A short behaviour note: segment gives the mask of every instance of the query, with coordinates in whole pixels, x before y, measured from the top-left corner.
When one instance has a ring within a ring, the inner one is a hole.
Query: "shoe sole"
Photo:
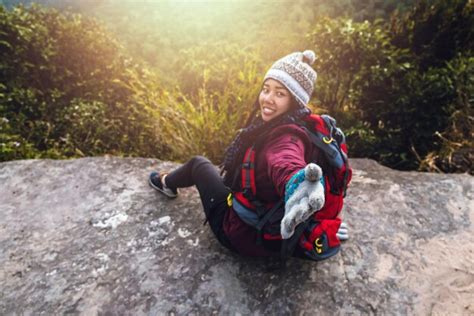
[[[175,194],[172,195],[166,192],[153,184],[150,178],[148,180],[149,185],[156,190],[160,192],[166,196],[170,198],[175,198],[179,195]]]

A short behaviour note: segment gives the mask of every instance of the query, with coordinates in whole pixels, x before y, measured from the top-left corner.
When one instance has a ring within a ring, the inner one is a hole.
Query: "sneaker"
[[[166,174],[161,175],[157,172],[152,172],[149,177],[149,181],[150,186],[170,198],[176,198],[178,194],[178,192],[176,188],[169,188],[163,185],[162,181],[162,177]]]

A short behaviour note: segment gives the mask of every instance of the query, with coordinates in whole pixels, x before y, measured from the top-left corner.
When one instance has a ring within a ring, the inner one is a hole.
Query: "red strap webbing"
[[[256,196],[255,172],[255,150],[254,145],[246,150],[246,152],[244,156],[244,160],[242,166],[242,173],[241,171],[242,177],[242,190],[250,189],[253,195]]]

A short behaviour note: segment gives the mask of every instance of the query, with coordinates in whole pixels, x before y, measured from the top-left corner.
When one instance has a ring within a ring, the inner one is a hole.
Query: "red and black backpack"
[[[284,258],[293,255],[318,261],[335,255],[340,250],[340,242],[336,235],[342,220],[338,216],[342,208],[347,186],[351,179],[352,171],[349,164],[344,133],[336,125],[336,120],[327,115],[319,115],[311,114],[298,124],[306,131],[314,145],[322,152],[315,162],[322,168],[325,188],[325,203],[322,209],[317,212],[307,220],[296,227],[295,232],[290,239],[282,240],[280,233],[280,224],[285,212],[283,199],[272,205],[266,205],[256,198],[257,190],[255,180],[255,160],[257,143],[248,148],[244,156],[240,173],[240,189],[229,196],[228,202],[242,220],[256,229],[258,233],[256,243],[262,245],[267,249],[274,252]]]

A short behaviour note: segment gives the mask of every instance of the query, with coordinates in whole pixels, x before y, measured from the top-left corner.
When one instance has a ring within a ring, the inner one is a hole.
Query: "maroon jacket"
[[[278,202],[285,195],[285,186],[289,179],[298,171],[305,167],[310,160],[310,157],[314,157],[314,153],[315,147],[304,130],[298,126],[293,124],[278,126],[270,133],[263,147],[256,152],[255,165],[255,171],[257,194],[257,198],[264,203]],[[223,229],[233,246],[240,254],[248,256],[268,256],[272,254],[261,246],[257,246],[256,241],[257,236],[256,229],[243,222],[232,208],[226,214],[223,223]]]

